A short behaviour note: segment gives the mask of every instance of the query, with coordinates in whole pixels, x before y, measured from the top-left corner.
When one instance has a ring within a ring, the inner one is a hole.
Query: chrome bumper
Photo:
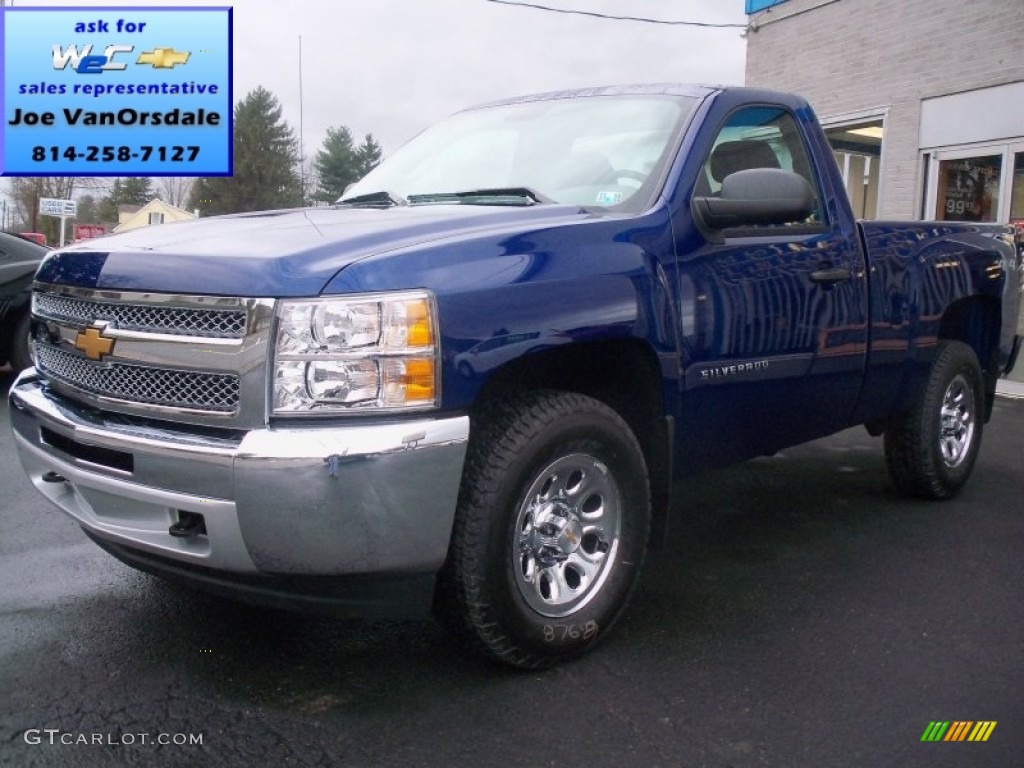
[[[12,426],[21,462],[36,488],[94,535],[124,547],[215,570],[241,574],[335,575],[434,572],[446,557],[469,430],[468,417],[381,423],[367,426],[267,428],[235,433],[165,428],[154,422],[103,414],[80,406],[49,391],[32,368],[18,376],[10,392]],[[180,519],[180,511],[202,514],[206,533],[182,538],[173,536],[167,530]]]

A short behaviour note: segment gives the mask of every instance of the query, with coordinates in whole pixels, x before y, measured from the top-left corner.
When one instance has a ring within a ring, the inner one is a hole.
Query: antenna
[[[299,131],[299,150],[300,172],[300,182],[302,193],[302,204],[305,205],[307,196],[305,172],[305,163],[303,143],[304,134],[303,105],[302,66],[302,51],[301,34],[298,37],[298,51],[299,55],[298,64],[299,97],[300,124]]]

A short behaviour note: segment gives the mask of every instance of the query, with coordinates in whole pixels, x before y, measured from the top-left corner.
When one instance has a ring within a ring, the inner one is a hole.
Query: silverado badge
[[[74,346],[85,354],[88,359],[98,361],[112,352],[116,340],[102,335],[101,329],[93,328],[88,328],[79,332],[75,340]]]

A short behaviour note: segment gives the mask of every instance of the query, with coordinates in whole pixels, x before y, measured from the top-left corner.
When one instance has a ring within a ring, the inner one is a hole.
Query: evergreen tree
[[[351,133],[347,127],[342,126],[338,128],[329,128],[322,148],[318,151],[314,163],[315,171],[318,177],[318,188],[313,199],[332,202],[339,198],[347,186],[360,178],[358,153],[355,147]]]
[[[151,179],[144,177],[128,177],[122,180],[122,194],[118,204],[135,205],[141,206],[145,205],[155,198],[156,196],[152,189]]]
[[[99,222],[116,224],[118,220],[117,208],[123,195],[122,186],[122,179],[116,178],[113,182],[107,195],[100,200],[97,206],[97,215]]]
[[[101,220],[98,215],[98,202],[94,196],[90,194],[85,194],[78,199],[77,204],[76,223],[81,224],[99,224]]]
[[[98,203],[96,213],[98,221],[116,224],[118,220],[118,210],[121,205],[132,205],[141,207],[154,198],[151,187],[151,179],[144,177],[126,177],[115,179],[107,195]]]
[[[350,131],[346,126],[341,126],[327,130],[327,137],[322,147],[317,153],[314,163],[314,169],[318,179],[318,188],[313,198],[317,200],[332,202],[338,199],[344,192],[347,186],[361,179],[380,162],[382,151],[381,147],[370,134],[366,135],[362,143],[357,148]]]
[[[282,118],[282,110],[277,99],[261,85],[248,94],[234,109],[233,176],[196,179],[187,208],[199,209],[204,216],[298,206],[302,201],[301,183],[296,171],[297,143],[292,130]]]
[[[382,156],[382,148],[376,141],[371,134],[367,134],[364,138],[363,142],[356,151],[358,166],[358,178],[361,178],[367,174],[380,163]]]

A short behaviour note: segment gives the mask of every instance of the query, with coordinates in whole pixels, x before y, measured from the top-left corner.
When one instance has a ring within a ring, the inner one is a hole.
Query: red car
[[[35,243],[42,246],[47,246],[46,238],[43,233],[35,232],[25,232],[17,234],[17,236]]]

